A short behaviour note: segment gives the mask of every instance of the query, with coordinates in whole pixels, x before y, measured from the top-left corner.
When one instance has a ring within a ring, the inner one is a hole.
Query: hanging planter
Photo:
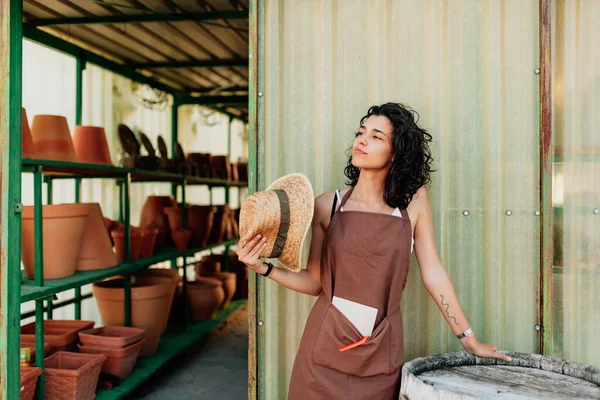
[[[105,269],[113,267],[118,264],[118,259],[112,249],[111,239],[106,228],[99,203],[88,203],[87,205],[89,210],[87,215],[79,259],[77,266],[77,271],[85,271]]]
[[[193,321],[206,321],[214,318],[225,298],[222,282],[217,279],[201,277],[203,278],[197,278],[197,281],[188,282],[188,299]]]
[[[145,340],[141,339],[142,340],[121,348],[114,348],[98,347],[86,345],[78,345],[79,353],[86,354],[98,354],[106,356],[106,359],[102,365],[101,369],[101,373],[116,376],[123,380],[130,375],[131,375],[142,346]]]
[[[42,223],[43,229],[43,273],[44,279],[56,279],[71,276],[75,273],[83,239],[85,226],[89,208],[87,204],[63,204],[61,205],[44,205],[42,209],[43,219]],[[22,259],[28,279],[34,279],[34,255],[35,251],[34,234],[34,211],[33,206],[24,206],[22,213]]]
[[[158,347],[163,323],[168,314],[173,284],[171,279],[162,277],[155,277],[133,276],[131,287],[131,310],[132,326],[144,329],[145,340],[140,352],[140,356],[147,356],[155,353]],[[102,319],[104,325],[124,325],[124,278],[118,278],[94,283],[92,288],[92,292],[97,302]]]
[[[35,115],[31,127],[32,138],[35,149],[36,158],[60,161],[76,162],[76,157],[70,132],[66,118],[64,116],[52,115]]]
[[[53,355],[45,359],[45,367],[46,391],[45,389],[46,400],[63,400],[72,399],[91,400],[95,398],[95,392],[102,365],[106,359],[106,355],[82,354],[67,352],[58,352]]]
[[[100,127],[78,125],[75,128],[73,142],[77,160],[82,163],[106,165],[113,165],[111,158],[104,128]]]
[[[34,158],[36,157],[35,153],[35,149],[28,120],[27,114],[25,108],[22,108],[22,158]]]

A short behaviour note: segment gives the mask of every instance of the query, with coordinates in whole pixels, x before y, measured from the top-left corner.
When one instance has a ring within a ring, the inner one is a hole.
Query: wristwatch
[[[457,336],[457,337],[459,340],[470,335],[472,333],[472,329],[470,328],[469,327],[466,331],[458,335]]]
[[[269,276],[272,272],[274,268],[273,264],[269,262],[264,262],[267,267],[268,267],[266,272],[264,274],[260,274],[265,277],[269,277]]]

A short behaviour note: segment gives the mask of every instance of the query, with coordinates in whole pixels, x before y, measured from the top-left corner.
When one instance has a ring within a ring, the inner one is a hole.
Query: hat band
[[[280,206],[280,223],[278,232],[276,240],[274,244],[272,252],[269,258],[276,258],[281,256],[284,247],[286,242],[290,225],[290,210],[289,199],[287,193],[283,190],[274,190],[278,197]]]

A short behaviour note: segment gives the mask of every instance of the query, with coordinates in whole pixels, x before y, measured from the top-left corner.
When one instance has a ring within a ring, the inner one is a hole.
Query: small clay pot
[[[125,262],[125,231],[123,227],[118,227],[120,228],[114,230],[110,233],[113,240],[117,257],[120,262]],[[130,257],[129,261],[135,261],[139,259],[142,242],[142,235],[140,231],[134,227],[130,227]]]
[[[22,158],[36,158],[35,150],[32,137],[27,115],[25,108],[22,108]]]
[[[188,243],[192,233],[191,230],[185,229],[179,229],[171,232],[172,238],[178,251],[184,251],[188,249]]]
[[[208,278],[200,278],[195,281],[189,282],[187,286],[188,292],[188,300],[192,318],[193,321],[205,321],[213,319],[225,299],[225,294],[222,286],[222,282],[216,279]]]
[[[59,205],[42,205],[43,253],[43,273],[44,279],[54,279],[72,276],[76,270],[84,235],[84,231],[89,208],[87,204],[63,204]],[[21,214],[22,220],[22,244],[21,249],[22,259],[28,279],[34,279],[34,255],[35,251],[34,230],[34,213],[33,206],[24,206]]]
[[[55,352],[62,351],[76,351],[77,347],[78,332],[91,329],[94,325],[94,321],[68,320],[44,320],[44,343],[50,344]],[[21,327],[21,343],[28,345],[20,347],[35,346],[35,321]]]
[[[113,165],[110,155],[109,149],[104,128],[100,127],[78,125],[75,128],[73,142],[77,160],[82,163],[109,165]]]
[[[190,239],[189,246],[191,248],[201,248],[206,247],[209,233],[210,233],[213,223],[214,215],[218,209],[214,206],[210,206],[188,205],[186,208],[187,214],[186,216],[187,228],[192,231],[192,235]],[[170,229],[173,230],[181,228],[181,208],[177,207],[167,207],[164,209],[168,218]]]
[[[107,357],[102,366],[101,373],[117,376],[122,380],[131,375],[142,346],[145,341],[146,340],[142,339],[141,340],[122,348],[105,348],[79,344],[78,347],[79,353],[86,354],[102,354]]]
[[[169,222],[164,210],[167,207],[177,207],[177,204],[173,196],[148,196],[141,211],[139,226],[146,226],[151,224],[155,226],[160,230],[156,240],[155,251],[159,251],[165,246],[171,245],[173,243],[170,236],[170,231]]]
[[[219,308],[222,309],[228,306],[234,295],[236,290],[236,286],[237,280],[236,274],[229,272],[215,272],[208,277],[218,279],[222,281],[225,297],[223,302]]]
[[[229,206],[225,205],[217,206],[217,210],[215,214],[214,213],[213,224],[208,241],[210,244],[222,243],[227,230],[228,222]]]
[[[89,203],[87,205],[89,210],[87,215],[79,259],[77,266],[77,271],[84,271],[97,270],[109,268],[116,266],[119,262],[115,254],[112,249],[111,239],[106,228],[106,222],[103,218],[99,203]]]
[[[157,237],[158,237],[159,229],[152,225],[149,225],[141,229],[142,235],[142,243],[139,256],[141,258],[146,258],[151,257],[154,253],[155,245]]]
[[[36,158],[72,162],[77,161],[73,144],[68,125],[67,120],[64,116],[52,115],[35,115],[31,127],[32,138],[35,149]]]

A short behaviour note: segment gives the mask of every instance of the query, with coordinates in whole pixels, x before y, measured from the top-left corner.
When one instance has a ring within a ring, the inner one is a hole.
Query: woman
[[[465,350],[473,355],[510,361],[509,357],[497,352],[496,345],[479,342],[471,329],[458,301],[453,285],[440,260],[435,241],[432,215],[425,185],[429,183],[432,159],[428,145],[432,137],[418,125],[412,110],[399,104],[389,103],[371,107],[361,121],[345,171],[350,189],[324,193],[316,198],[310,249],[307,268],[297,273],[282,269],[272,269],[269,278],[290,289],[318,297],[308,318],[293,368],[288,399],[398,399],[401,367],[403,362],[403,332],[400,302],[407,278],[411,254],[414,248],[423,283]],[[334,304],[334,296],[376,309],[374,329],[368,336],[363,335]],[[240,260],[257,273],[264,274],[269,268],[258,257],[266,245],[266,239],[259,235],[248,241],[240,241],[237,252]],[[407,327],[407,335],[423,335],[427,333],[414,331]]]

